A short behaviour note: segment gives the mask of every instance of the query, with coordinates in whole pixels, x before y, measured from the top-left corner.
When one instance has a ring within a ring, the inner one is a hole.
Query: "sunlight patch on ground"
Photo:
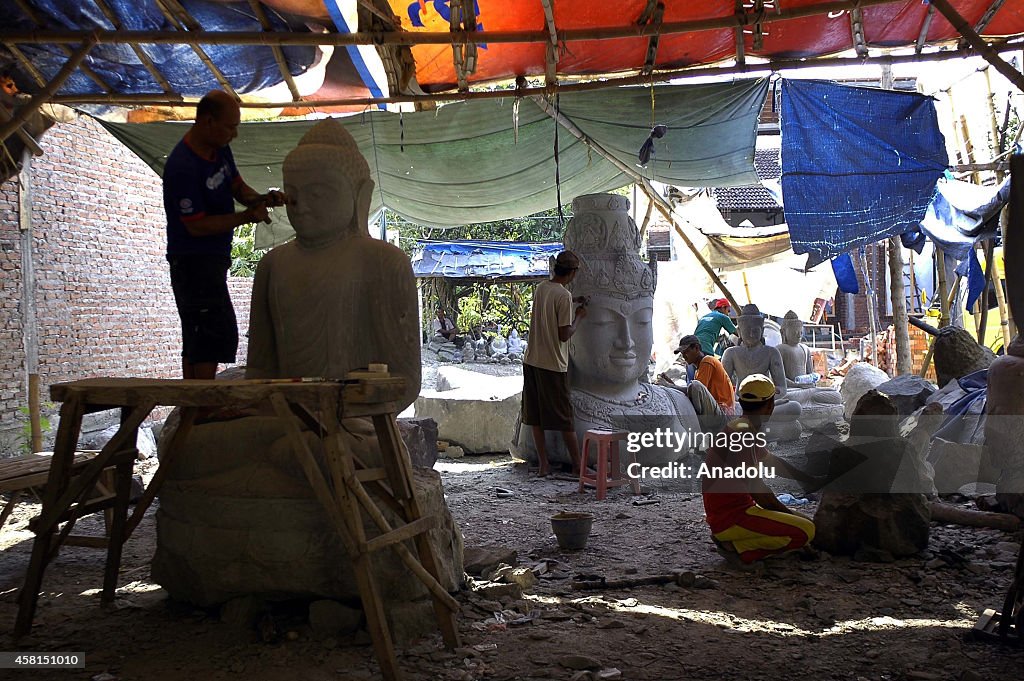
[[[482,460],[478,458],[472,461],[461,461],[453,459],[438,459],[433,468],[439,472],[452,473],[479,472],[514,466],[515,461],[507,457],[500,459]]]
[[[786,622],[741,617],[725,611],[678,608],[642,603],[635,598],[617,599],[600,596],[591,596],[570,600],[575,605],[590,604],[605,607],[611,611],[631,615],[651,615],[670,619],[704,624],[741,632],[765,632],[777,634],[781,636],[828,637],[860,631],[877,631],[931,628],[970,629],[977,615],[962,603],[956,608],[964,617],[956,619],[872,617],[855,620],[845,620],[819,630],[806,629]],[[562,598],[552,597],[530,596],[529,600],[546,605],[556,606],[567,603]]]

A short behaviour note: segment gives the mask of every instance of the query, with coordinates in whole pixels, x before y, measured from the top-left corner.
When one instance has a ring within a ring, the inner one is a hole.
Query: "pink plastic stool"
[[[629,484],[634,494],[640,494],[639,480],[624,475],[620,468],[619,449],[618,442],[627,439],[628,432],[593,429],[586,432],[582,446],[579,492],[583,492],[586,486],[596,487],[596,500],[604,500],[608,489]],[[589,459],[589,447],[591,443],[597,444],[596,476],[587,475],[587,466]],[[635,454],[629,454],[630,462],[636,462]]]

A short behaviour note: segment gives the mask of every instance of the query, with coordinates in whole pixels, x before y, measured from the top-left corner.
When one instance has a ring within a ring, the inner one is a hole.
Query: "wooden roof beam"
[[[589,91],[629,85],[648,85],[678,79],[728,75],[764,75],[781,70],[797,70],[807,68],[897,64],[939,61],[977,55],[977,51],[973,50],[949,50],[923,54],[885,55],[863,59],[856,57],[843,57],[811,59],[783,59],[725,67],[702,67],[660,71],[648,76],[633,76],[558,85],[557,92]],[[545,88],[528,88],[524,87],[513,90],[477,90],[466,92],[452,92],[417,95],[399,95],[386,98],[344,98],[299,102],[240,102],[242,108],[281,108],[299,105],[318,106],[372,105],[407,102],[420,103],[526,96],[545,94]],[[56,104],[130,104],[138,106],[158,106],[182,102],[170,102],[162,95],[86,95],[55,96],[50,100]],[[1024,50],[1024,42],[1004,43],[992,48],[996,52]]]
[[[921,53],[926,42],[928,33],[934,16],[935,8],[930,3],[925,17],[922,22],[918,37],[915,44],[915,52],[919,54]]]
[[[948,0],[930,0],[930,4],[936,8],[964,38],[984,58],[1021,91],[1024,92],[1024,76],[1000,57],[998,53],[975,32],[958,12],[949,4]]]
[[[0,143],[4,142],[11,134],[20,129],[24,122],[44,104],[50,101],[55,93],[81,64],[95,44],[96,40],[87,40],[76,50],[72,54],[55,76],[40,92],[36,93],[29,102],[12,112],[12,117],[0,126]]]
[[[92,69],[84,64],[79,64],[79,70],[87,77],[108,93],[113,92],[113,88],[107,83]],[[27,3],[26,0],[15,0],[22,11],[31,21],[37,25],[42,26],[43,22],[32,6]],[[70,57],[73,53],[72,48],[68,45],[63,44],[58,47],[66,56]]]
[[[653,72],[656,64],[656,56],[661,33],[655,32],[655,34],[649,38],[648,47],[643,67],[640,70],[641,75],[648,75]],[[662,26],[665,7],[664,2],[656,2],[653,9],[648,13],[650,9],[650,1],[647,9],[641,17],[640,21],[647,20],[645,25],[653,27],[657,31]]]
[[[324,45],[437,45],[489,43],[541,44],[550,41],[548,30],[512,31],[481,31],[469,30],[442,32],[377,31],[344,34],[336,33],[253,32],[173,31],[16,31],[0,29],[0,40],[21,43],[79,43],[87,37],[95,35],[101,44],[151,43],[156,44],[189,44]],[[773,14],[756,15],[752,14],[731,15],[709,19],[663,23],[659,32],[663,36],[748,26],[758,23],[765,24],[838,12],[858,6],[862,8],[897,3],[905,0],[836,0],[825,3],[779,10]],[[656,32],[651,27],[626,26],[590,29],[570,29],[558,31],[558,43],[586,40],[605,40],[635,37],[649,37]]]
[[[863,13],[859,6],[850,10],[849,13],[853,43],[857,55],[862,58],[868,56],[868,49],[864,32]]]
[[[1005,0],[993,0],[992,4],[989,7],[978,22],[974,26],[974,31],[980,35],[992,20],[995,15],[1004,4]]]
[[[275,45],[271,47],[276,62],[280,72],[294,100],[299,101],[302,99],[291,73],[284,55],[283,50],[280,46]],[[265,32],[272,32],[273,28],[266,13],[258,0],[248,0],[250,6]]]
[[[155,0],[157,6],[168,21],[182,33],[191,33],[202,32],[198,22],[187,13],[176,0]],[[235,99],[241,99],[219,69],[212,61],[198,41],[188,43],[200,60],[207,68],[218,82],[223,90]]]
[[[169,83],[163,75],[156,67],[154,63],[145,52],[141,45],[133,44],[131,47],[140,61],[154,79],[166,93],[174,92]],[[105,0],[93,0],[114,28],[116,30],[122,30],[123,26],[118,16],[111,9]]]
[[[557,85],[558,38],[553,9],[553,0],[541,0],[545,18],[545,23],[548,33],[549,39],[546,45],[545,60],[545,88],[553,92]]]

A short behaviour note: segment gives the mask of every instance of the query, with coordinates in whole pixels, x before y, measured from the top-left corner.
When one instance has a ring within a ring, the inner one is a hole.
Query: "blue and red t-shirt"
[[[230,256],[233,232],[229,231],[220,234],[198,237],[189,235],[184,223],[207,216],[235,213],[233,188],[242,181],[229,146],[219,149],[212,160],[202,157],[191,148],[186,139],[182,139],[174,148],[166,161],[163,178],[163,194],[165,211],[167,216],[167,256],[196,255],[217,255]]]

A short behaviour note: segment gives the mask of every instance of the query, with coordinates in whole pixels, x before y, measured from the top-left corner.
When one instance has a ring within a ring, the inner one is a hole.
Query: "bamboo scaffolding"
[[[173,93],[173,89],[170,84],[158,69],[145,51],[140,45],[132,45],[131,47],[139,60],[154,79],[167,94]],[[115,30],[123,30],[123,26],[119,18],[111,9],[105,0],[93,0],[113,26]]]
[[[87,77],[108,93],[113,92],[113,88],[107,82],[88,66],[84,64],[79,64],[79,70]],[[34,23],[39,26],[45,25],[45,20],[37,14],[34,8],[24,0],[16,0],[16,2],[24,14]],[[69,59],[72,55],[72,50],[67,44],[57,46]]]
[[[270,46],[280,72],[288,87],[290,93],[296,102],[302,99],[296,84],[288,66],[281,46]],[[272,32],[273,28],[259,0],[248,0],[250,6],[265,32]]]
[[[176,0],[156,0],[157,7],[169,22],[177,28],[179,35],[184,34],[194,35],[203,32],[200,25],[186,12]],[[181,42],[189,44],[195,54],[211,73],[218,82],[223,90],[237,100],[240,99],[229,82],[203,49],[199,42],[187,40]]]
[[[115,42],[223,44],[296,45],[441,45],[479,43],[547,43],[550,39],[548,29],[520,31],[484,31],[466,30],[450,32],[375,31],[350,33],[302,34],[287,33],[190,31],[185,39],[176,31],[135,31],[131,32],[99,31],[99,43]],[[558,43],[588,40],[606,40],[673,35],[750,26],[824,15],[860,7],[895,4],[904,0],[838,0],[830,2],[781,10],[775,14],[745,12],[707,19],[639,26],[635,25],[580,29],[564,29],[558,32]],[[0,39],[21,43],[41,42],[48,43],[78,43],[93,31],[2,31]],[[159,5],[170,0],[157,0]]]
[[[629,85],[647,85],[673,80],[732,74],[758,75],[780,70],[796,70],[826,66],[862,66],[866,64],[879,65],[936,61],[975,55],[973,51],[954,52],[946,51],[921,55],[881,56],[864,60],[845,58],[825,58],[813,60],[774,60],[761,64],[727,67],[704,67],[658,72],[647,77],[634,76],[560,84],[554,90],[559,93],[590,91]],[[443,92],[419,95],[396,95],[388,97],[361,97],[269,102],[263,101],[240,101],[242,108],[282,108],[296,106],[363,106],[399,103],[424,103],[481,99],[498,99],[516,96],[529,97],[548,95],[545,87],[532,87],[513,90],[479,90],[464,92]],[[171,99],[155,92],[151,94],[102,95],[91,94],[58,96],[51,98],[52,102],[66,105],[83,104],[121,104],[137,106],[161,106],[178,104],[185,100],[179,94]],[[993,169],[994,163],[971,166],[956,165],[953,170]],[[1024,49],[1024,43],[1013,43],[1000,48],[1007,51]],[[0,30],[0,41],[6,39]]]
[[[935,7],[937,11],[943,15],[961,35],[966,42],[976,49],[984,59],[994,66],[997,70],[1020,90],[1024,92],[1024,76],[999,56],[946,0],[930,0],[930,5]]]

